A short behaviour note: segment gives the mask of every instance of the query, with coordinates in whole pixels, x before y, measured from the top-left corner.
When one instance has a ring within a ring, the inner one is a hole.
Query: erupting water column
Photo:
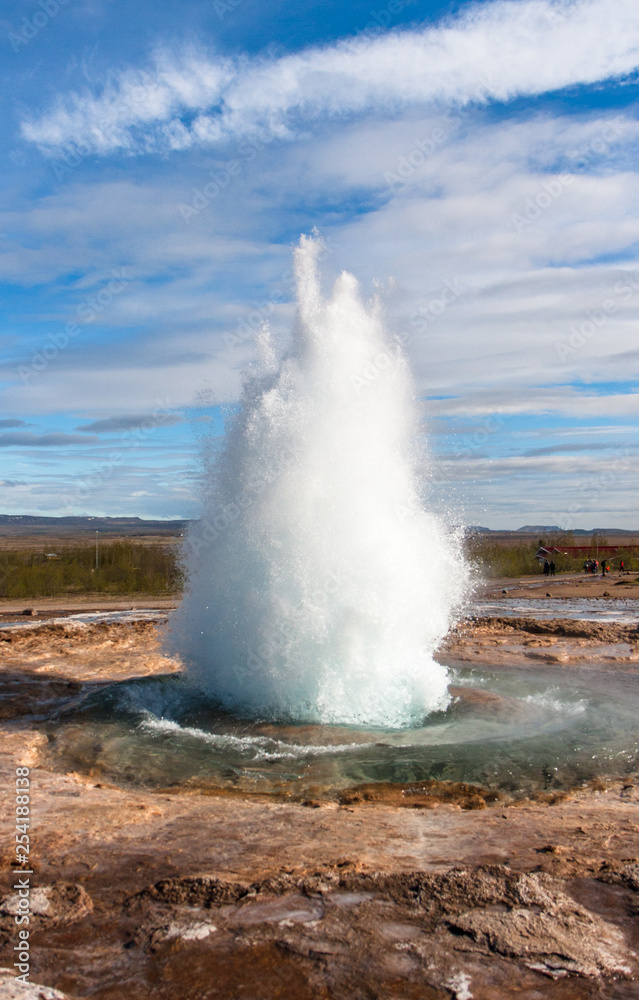
[[[230,428],[224,451],[209,473],[201,520],[193,526],[186,542],[188,586],[173,627],[173,647],[186,663],[191,678],[227,709],[253,717],[399,727],[418,723],[429,712],[447,705],[447,670],[432,660],[433,650],[445,634],[468,579],[455,536],[420,503],[413,442],[415,433],[411,378],[401,349],[386,338],[378,305],[367,307],[360,301],[356,279],[346,272],[338,278],[329,301],[322,300],[317,271],[318,241],[303,237],[295,254],[298,291],[298,312],[291,349],[280,363],[274,357],[266,332],[262,338],[260,363],[246,376],[241,411]],[[378,376],[370,379],[372,361]]]

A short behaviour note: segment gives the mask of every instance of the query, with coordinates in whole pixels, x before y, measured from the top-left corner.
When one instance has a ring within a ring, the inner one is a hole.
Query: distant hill
[[[519,533],[557,533],[562,530],[556,525],[552,526],[542,525],[527,525],[515,530]]]
[[[464,528],[466,534],[475,535],[490,535],[501,541],[511,539],[522,544],[526,543],[526,536],[537,539],[555,535],[563,535],[570,534],[576,538],[589,538],[595,535],[619,539],[626,536],[630,539],[639,539],[639,530],[612,528],[572,529],[568,532],[556,526],[542,525],[528,525],[515,529],[492,529],[484,526],[472,525]]]
[[[637,535],[639,532],[636,530],[607,527],[609,528],[575,529],[570,529],[570,533],[576,536],[589,536],[594,534],[607,535]],[[555,526],[528,525],[514,530],[518,533],[537,534],[564,533],[565,529]]]
[[[60,517],[48,516],[0,514],[0,537],[53,536],[82,536],[95,535],[96,530],[102,535],[121,536],[179,536],[186,530],[190,520],[147,520],[137,517],[68,516]],[[464,529],[471,534],[499,535],[503,538],[527,535],[542,537],[563,532],[558,526],[538,525],[526,525],[516,530],[491,529],[484,526],[473,525]],[[575,528],[571,533],[575,536],[590,536],[594,534],[613,537],[626,536],[639,536],[639,531],[614,528],[594,528],[589,530]]]
[[[190,522],[186,520],[146,520],[136,517],[103,517],[81,516],[52,517],[28,515],[12,515],[0,514],[0,535],[9,536],[41,535],[45,536],[58,535],[79,535],[94,534],[97,530],[100,534],[121,536],[160,535],[174,536],[181,534]]]

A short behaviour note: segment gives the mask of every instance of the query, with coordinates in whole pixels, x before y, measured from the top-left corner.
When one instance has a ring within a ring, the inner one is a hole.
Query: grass
[[[47,558],[51,546],[37,552],[32,549],[0,549],[0,598],[24,599],[93,593],[108,595],[171,595],[181,592],[184,582],[177,546],[151,545],[123,540],[100,544],[97,571],[95,567],[95,545],[87,544],[58,549],[55,558]],[[466,539],[466,556],[485,577],[517,577],[542,573],[542,565],[533,557],[538,544],[505,544],[477,534]],[[617,556],[608,562],[614,572],[618,569],[619,560],[623,559],[627,570],[633,573],[639,572],[639,557],[633,552],[619,550]],[[556,556],[556,573],[583,571],[583,557]],[[568,538],[545,539],[547,544],[559,547],[570,544]],[[623,577],[631,585],[634,581],[629,577]]]
[[[152,546],[126,541],[117,541],[99,546],[97,570],[95,545],[81,545],[62,549],[52,558],[47,555],[51,550],[47,548],[41,552],[17,549],[0,551],[0,598],[31,598],[92,593],[111,595],[143,593],[155,595],[172,594],[182,590],[183,578],[176,550],[165,546]]]
[[[480,534],[466,538],[466,557],[477,566],[483,576],[496,578],[501,577],[517,577],[527,575],[543,575],[543,564],[534,558],[539,544],[505,544]],[[624,561],[625,569],[631,572],[639,571],[639,558],[636,553],[619,549],[615,557],[606,561],[612,571],[618,571],[620,560]],[[554,560],[557,573],[583,571],[584,556],[572,557],[561,555],[555,555]],[[561,547],[574,544],[571,536],[559,536],[544,540],[545,547]]]

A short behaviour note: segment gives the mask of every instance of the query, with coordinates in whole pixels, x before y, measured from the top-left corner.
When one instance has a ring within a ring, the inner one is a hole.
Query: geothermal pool
[[[290,344],[279,357],[267,328],[261,332],[257,362],[245,374],[241,405],[203,465],[201,515],[185,537],[187,584],[183,601],[171,618],[167,649],[181,658],[185,675],[132,680],[89,692],[59,713],[50,729],[47,757],[52,766],[156,788],[176,786],[297,795],[328,795],[363,782],[411,783],[429,779],[462,781],[512,793],[566,788],[595,777],[630,773],[637,765],[639,701],[634,678],[620,671],[563,669],[532,665],[475,669],[440,663],[433,655],[468,603],[470,574],[462,556],[460,533],[450,527],[452,513],[433,508],[427,483],[433,472],[405,353],[386,330],[380,300],[364,301],[353,276],[343,272],[328,295],[320,287],[317,240],[303,238],[295,256],[298,310]],[[506,600],[476,607],[481,614],[526,614],[526,602]],[[619,605],[572,610],[573,615],[620,613]],[[570,604],[561,601],[561,616],[571,614]]]
[[[165,676],[118,683],[86,695],[65,709],[49,728],[49,744],[43,762],[54,768],[80,772],[115,782],[157,788],[186,787],[279,795],[332,797],[340,790],[365,782],[418,782],[428,779],[464,781],[512,794],[569,788],[597,777],[628,775],[639,767],[639,699],[635,674],[610,674],[609,669],[583,671],[525,667],[509,669],[450,669],[452,698],[448,709],[427,715],[421,725],[402,729],[281,723],[237,717],[221,710],[179,676]]]

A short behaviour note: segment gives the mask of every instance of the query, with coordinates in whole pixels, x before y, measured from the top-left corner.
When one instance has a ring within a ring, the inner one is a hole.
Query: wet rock
[[[529,713],[529,707],[519,699],[501,695],[491,691],[480,688],[450,685],[448,690],[451,696],[457,700],[456,711],[464,711],[487,718],[510,718],[514,715],[524,717]]]
[[[497,801],[500,797],[500,792],[463,782],[441,781],[434,779],[427,779],[423,781],[406,784],[381,782],[360,784],[342,792],[339,798],[340,805],[354,805],[370,803],[385,804],[407,808],[429,809],[441,804],[457,804],[463,809],[483,809],[489,803]]]
[[[619,623],[608,623],[560,618],[541,620],[523,617],[477,617],[472,620],[473,629],[480,628],[499,631],[520,632],[538,635],[553,635],[588,639],[610,643],[623,642],[636,635],[636,629],[632,626]]]
[[[236,912],[228,918],[230,926],[246,927],[266,923],[276,923],[281,925],[302,924],[321,920],[324,914],[324,909],[321,902],[299,895],[287,894],[276,898],[262,901],[248,901],[238,908]]]
[[[627,948],[622,932],[617,927],[583,907],[566,894],[561,881],[541,872],[521,874],[503,865],[486,865],[467,869],[455,868],[439,875],[420,871],[400,873],[325,870],[314,873],[286,873],[245,886],[205,876],[189,879],[166,880],[137,895],[172,908],[167,912],[148,916],[146,934],[152,945],[173,939],[202,940],[218,926],[234,933],[246,931],[269,935],[289,927],[286,939],[293,951],[309,955],[319,947],[307,937],[294,937],[348,909],[332,905],[342,894],[358,906],[395,906],[394,915],[381,926],[377,915],[373,924],[384,941],[399,941],[405,951],[419,955],[428,946],[426,935],[434,935],[441,941],[441,933],[453,932],[456,950],[499,955],[522,962],[530,968],[554,978],[566,975],[589,977],[633,975],[637,957]],[[192,911],[180,914],[172,904],[174,900],[207,908],[216,907],[214,927]],[[636,864],[602,873],[602,877],[634,884]],[[324,946],[322,954],[339,953],[344,940],[331,931],[328,951]],[[550,845],[550,853],[560,849]]]
[[[540,660],[551,663],[558,663],[567,662],[569,658],[567,654],[559,653],[553,653],[537,651],[526,651],[524,654],[525,657],[531,659]]]

